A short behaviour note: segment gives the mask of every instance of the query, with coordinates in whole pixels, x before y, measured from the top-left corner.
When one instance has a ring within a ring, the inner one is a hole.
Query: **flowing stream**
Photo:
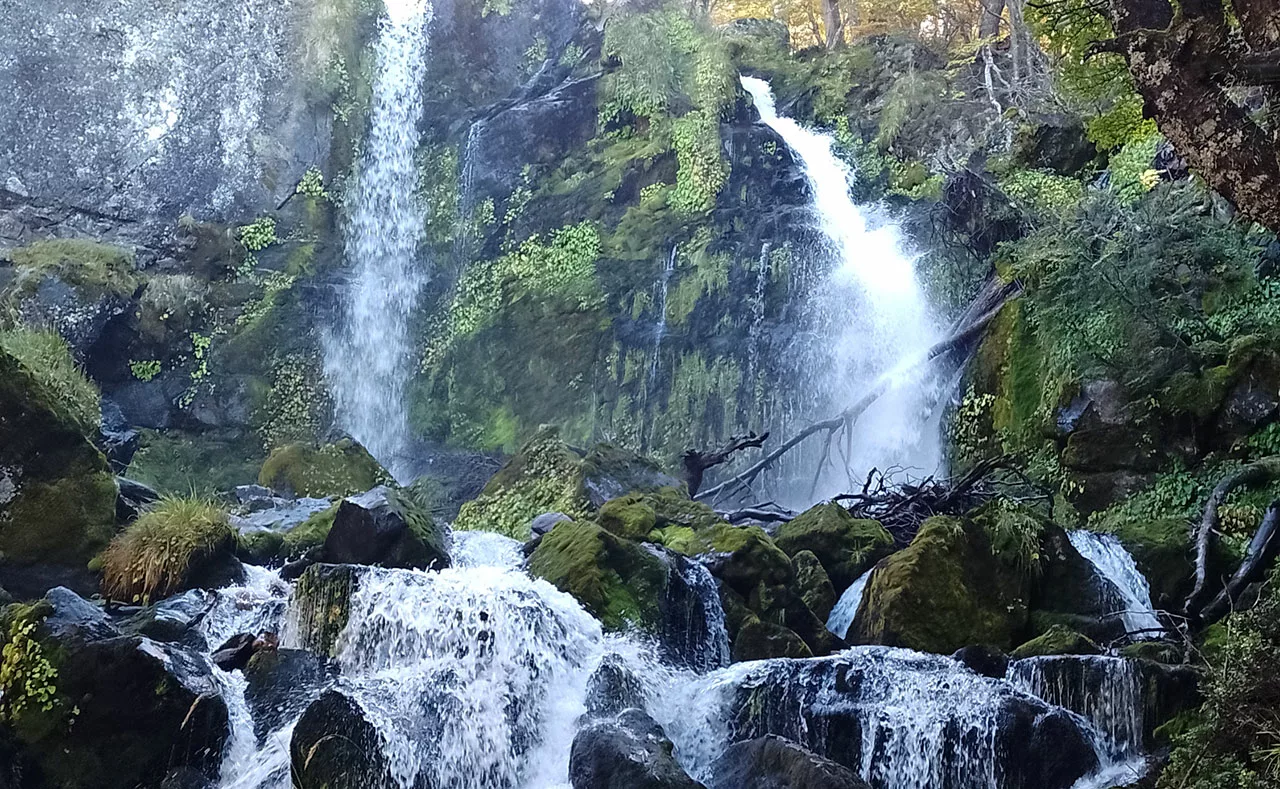
[[[405,475],[408,428],[403,394],[413,366],[410,344],[410,320],[426,274],[416,258],[423,225],[423,209],[413,197],[418,177],[413,158],[418,143],[417,126],[422,114],[421,86],[425,72],[427,47],[426,28],[431,16],[430,0],[387,0],[376,47],[377,65],[367,137],[354,187],[346,227],[346,258],[355,271],[346,294],[342,326],[325,338],[325,373],[333,394],[338,422],[368,449],[393,475]]]
[[[1101,575],[1112,583],[1120,597],[1114,607],[1132,637],[1140,639],[1155,639],[1164,631],[1152,604],[1148,581],[1139,570],[1133,557],[1115,536],[1082,530],[1076,530],[1069,533],[1069,540],[1079,553],[1092,563]]]
[[[812,195],[813,209],[826,242],[824,253],[834,261],[828,277],[811,297],[815,358],[805,357],[800,371],[825,398],[815,406],[814,418],[827,418],[854,404],[882,377],[889,376],[893,384],[859,419],[869,429],[855,429],[840,465],[821,476],[812,491],[797,491],[793,496],[810,501],[848,490],[851,479],[860,482],[872,468],[908,470],[920,476],[940,470],[942,459],[941,436],[933,419],[939,384],[923,357],[941,335],[917,277],[913,258],[906,251],[896,225],[872,225],[868,211],[854,203],[849,194],[850,169],[833,150],[834,139],[779,115],[769,83],[753,77],[741,77],[742,86],[752,97],[763,122],[778,134],[800,162]]]

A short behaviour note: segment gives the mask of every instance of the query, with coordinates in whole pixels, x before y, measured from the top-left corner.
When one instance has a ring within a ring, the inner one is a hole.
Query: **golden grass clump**
[[[216,503],[200,497],[164,497],[110,543],[102,557],[102,592],[108,599],[145,603],[185,590],[192,570],[205,560],[221,552],[234,552],[236,536],[225,513]]]

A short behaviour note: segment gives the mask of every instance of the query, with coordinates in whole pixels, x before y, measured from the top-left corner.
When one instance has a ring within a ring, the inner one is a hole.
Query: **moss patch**
[[[836,503],[824,503],[811,508],[793,520],[780,526],[776,535],[777,546],[792,557],[803,551],[809,551],[818,558],[838,593],[848,588],[856,579],[877,562],[892,552],[894,543],[892,536],[877,521],[856,519]]]
[[[17,269],[17,286],[24,290],[34,289],[42,277],[52,275],[70,284],[81,287],[93,293],[110,293],[122,296],[131,296],[139,283],[132,252],[120,248],[81,239],[51,239],[36,242],[10,252],[9,257]]]
[[[1057,655],[1097,655],[1102,651],[1095,642],[1083,635],[1062,625],[1054,625],[1041,635],[1022,644],[1010,654],[1013,659],[1022,659],[1031,657]]]
[[[259,484],[298,495],[311,497],[344,496],[366,491],[381,484],[393,483],[391,477],[361,445],[350,439],[344,439],[335,443],[317,446],[299,442],[274,449],[263,464],[258,476]]]

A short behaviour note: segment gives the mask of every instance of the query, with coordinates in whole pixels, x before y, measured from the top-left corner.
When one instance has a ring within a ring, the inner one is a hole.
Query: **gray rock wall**
[[[53,202],[121,220],[174,219],[185,212],[205,221],[249,217],[278,205],[309,166],[326,164],[332,116],[328,95],[314,88],[327,63],[324,19],[340,0],[0,0],[0,83],[7,93],[0,107],[0,185],[14,201]]]

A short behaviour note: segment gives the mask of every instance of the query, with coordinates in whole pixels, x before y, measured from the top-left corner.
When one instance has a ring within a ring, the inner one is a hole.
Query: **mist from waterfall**
[[[346,258],[355,271],[345,295],[342,325],[325,338],[325,373],[334,397],[338,424],[364,445],[393,475],[402,476],[408,460],[405,455],[408,430],[404,393],[413,365],[410,343],[410,319],[426,275],[416,259],[423,226],[423,211],[414,197],[417,175],[414,158],[423,106],[421,88],[425,72],[427,47],[426,30],[432,11],[429,0],[387,0],[376,47],[377,64],[367,138],[352,191],[345,230]]]
[[[889,389],[857,420],[849,444],[831,451],[831,462],[812,490],[793,492],[793,499],[826,498],[859,485],[872,468],[905,470],[917,477],[937,472],[943,463],[940,425],[935,413],[939,384],[926,365],[917,364],[941,335],[917,277],[913,257],[907,253],[897,227],[891,223],[873,225],[868,210],[855,204],[849,194],[850,169],[835,152],[833,137],[807,129],[792,119],[779,115],[768,82],[744,76],[741,84],[752,97],[764,123],[776,132],[802,165],[825,244],[820,253],[832,259],[828,275],[809,297],[811,347],[801,354],[805,384],[816,391],[814,420],[834,416],[862,398],[884,376],[892,381]]]

